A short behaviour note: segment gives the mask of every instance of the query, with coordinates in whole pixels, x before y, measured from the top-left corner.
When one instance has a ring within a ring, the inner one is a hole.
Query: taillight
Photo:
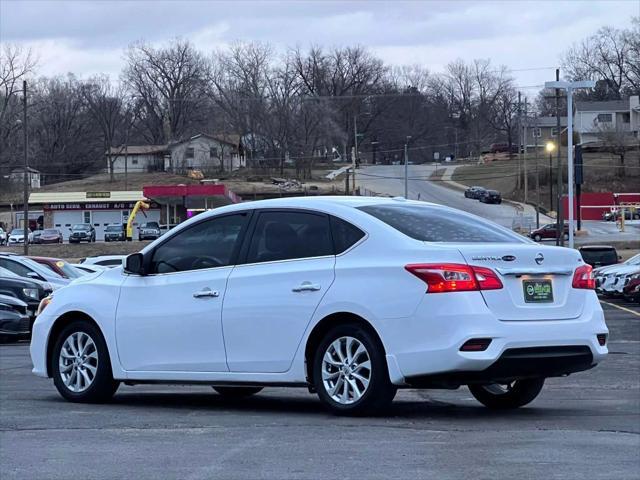
[[[595,289],[595,279],[593,278],[592,271],[593,270],[591,266],[586,264],[579,267],[575,270],[572,283],[572,287],[578,289]]]
[[[405,269],[422,280],[427,284],[427,293],[438,293],[460,291],[471,291],[497,289],[502,288],[502,283],[494,271],[488,268],[471,266],[463,264],[410,264],[405,266]]]

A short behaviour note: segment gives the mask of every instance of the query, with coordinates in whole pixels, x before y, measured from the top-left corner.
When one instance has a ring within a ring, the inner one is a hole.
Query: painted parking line
[[[601,303],[624,311],[632,314],[636,316],[640,317],[640,312],[635,311],[631,309],[618,305],[608,302],[601,300],[600,301]]]

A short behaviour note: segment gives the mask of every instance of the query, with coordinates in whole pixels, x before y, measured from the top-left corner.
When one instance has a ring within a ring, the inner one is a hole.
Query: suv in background
[[[147,222],[142,224],[139,228],[138,233],[138,238],[141,242],[141,240],[154,240],[160,237],[161,233],[160,227],[158,222]]]
[[[585,263],[590,265],[594,268],[611,265],[618,264],[621,258],[613,246],[596,245],[592,246],[583,246],[578,249]]]
[[[122,224],[115,224],[111,225],[108,225],[105,230],[104,237],[104,242],[119,241],[125,241],[126,239],[125,229]]]
[[[96,233],[94,228],[91,224],[84,223],[73,225],[70,229],[69,243],[79,243],[82,241],[95,242],[96,238]]]

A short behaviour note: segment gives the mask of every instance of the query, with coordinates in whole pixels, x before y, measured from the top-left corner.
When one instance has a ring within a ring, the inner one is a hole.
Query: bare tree
[[[590,79],[598,81],[595,91],[589,93],[581,93],[595,100],[619,99],[628,94],[640,92],[640,81],[638,59],[638,41],[639,34],[637,21],[631,30],[622,30],[609,27],[602,27],[598,32],[572,47],[565,55],[563,59],[563,68],[567,73],[569,78],[579,80]]]
[[[623,177],[625,174],[625,160],[627,153],[635,147],[633,134],[624,130],[620,125],[601,124],[598,129],[598,136],[604,150],[610,153],[610,154],[618,156],[619,162],[618,176]]]
[[[22,86],[22,81],[28,78],[33,73],[37,63],[31,51],[15,45],[5,44],[0,48],[0,182],[7,171],[3,173],[4,168],[11,169],[9,164],[23,148],[21,138],[19,141],[16,133],[22,126],[20,119],[22,112],[21,98]]]
[[[101,133],[105,159],[110,175],[110,180],[114,181],[114,164],[117,156],[109,154],[111,148],[123,143],[127,143],[132,114],[126,100],[124,87],[120,85],[114,86],[107,75],[100,75],[93,78],[81,85],[80,92],[88,113],[99,128]],[[120,150],[125,150],[123,145]]]
[[[148,141],[160,144],[179,139],[188,131],[191,119],[202,104],[209,65],[202,54],[196,50],[188,41],[174,40],[165,48],[156,48],[144,43],[137,43],[130,46],[126,53],[127,63],[123,73],[123,79],[132,97],[139,107],[138,125]]]

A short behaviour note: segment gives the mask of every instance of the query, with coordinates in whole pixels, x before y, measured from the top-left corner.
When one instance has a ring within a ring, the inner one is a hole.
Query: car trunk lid
[[[579,317],[583,310],[585,290],[572,288],[573,275],[577,267],[584,264],[580,256],[575,250],[558,247],[542,247],[531,244],[461,244],[456,246],[469,265],[487,267],[497,272],[504,288],[497,290],[481,291],[486,304],[500,320],[507,321],[538,320],[554,320],[571,319]]]

